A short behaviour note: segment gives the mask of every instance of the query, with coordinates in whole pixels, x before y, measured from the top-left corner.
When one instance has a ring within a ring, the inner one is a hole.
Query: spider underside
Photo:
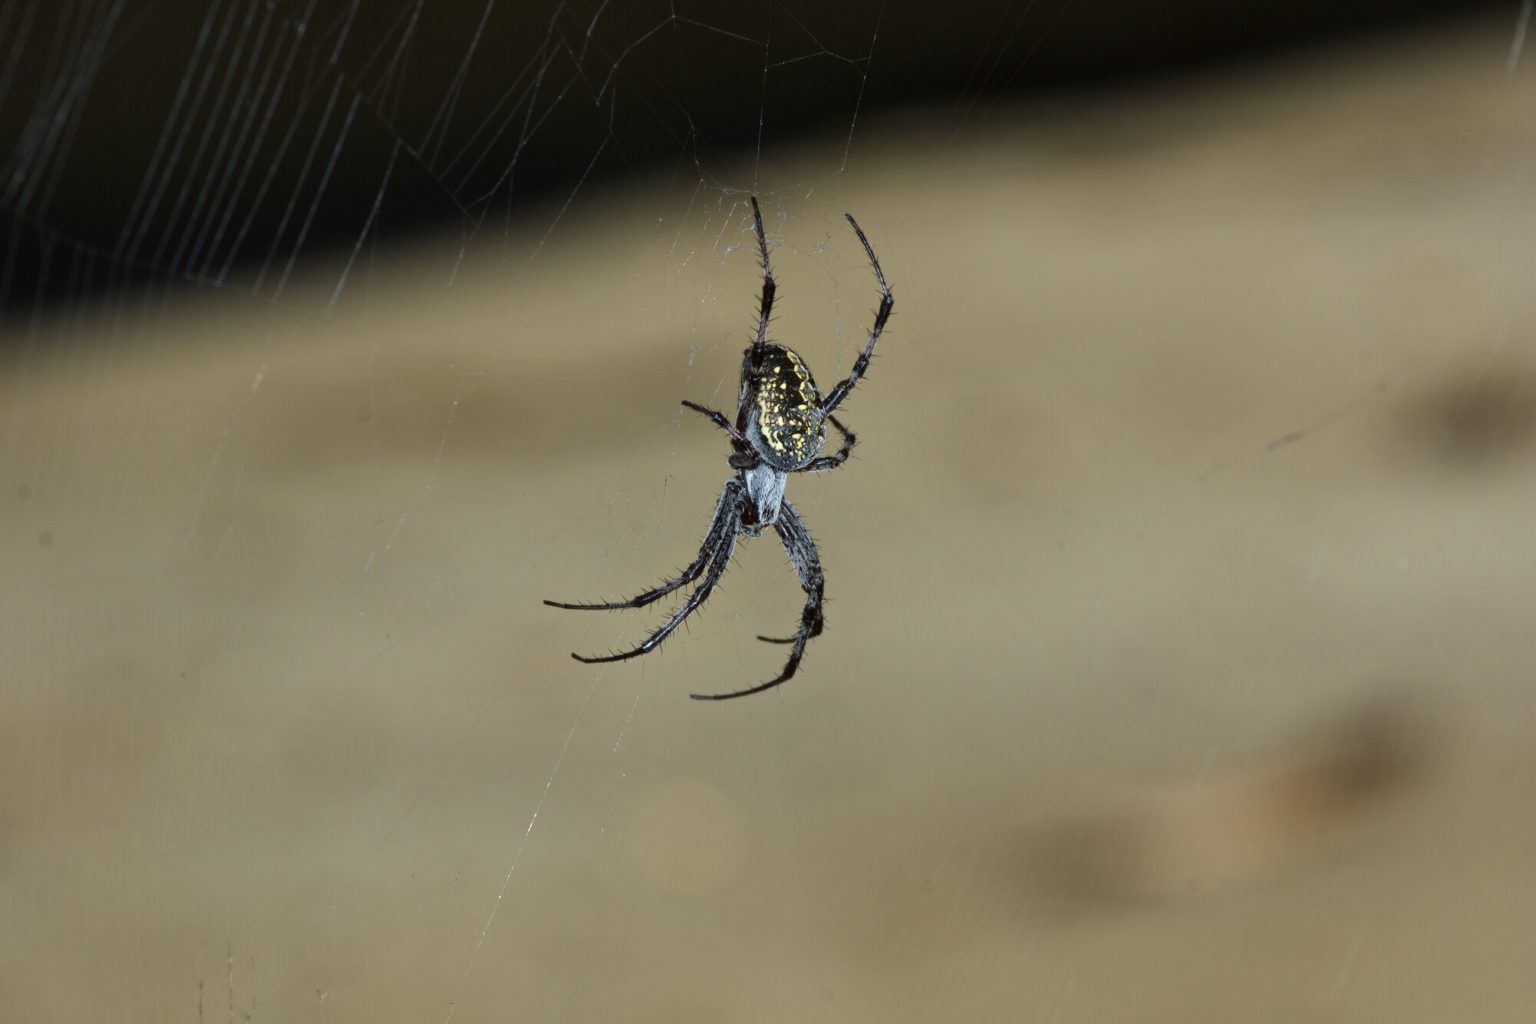
[[[833,414],[862,377],[895,303],[871,244],[851,214],[844,214],[867,253],[882,296],[867,341],[847,377],[821,397],[806,363],[791,349],[766,340],[776,288],[771,269],[765,231],[756,197],[750,198],[764,277],[755,339],[745,352],[735,422],[719,411],[685,400],[681,404],[707,417],[730,436],[732,451],[728,461],[736,473],[725,484],[698,556],[685,570],[657,587],[627,600],[599,603],[543,602],[554,607],[582,610],[611,610],[644,607],[703,577],[703,581],[665,623],[634,649],[598,657],[571,656],[584,663],[614,662],[640,656],[653,650],[706,601],[729,564],[739,536],[755,537],[770,526],[777,532],[806,596],[799,626],[793,637],[758,637],[767,642],[793,645],[782,673],[767,682],[733,692],[690,695],[698,700],[724,700],[755,694],[781,685],[795,675],[808,641],[824,631],[823,595],[825,579],[815,545],[795,509],[783,496],[789,473],[826,472],[845,463],[857,439]],[[834,456],[820,456],[828,422],[843,441]]]

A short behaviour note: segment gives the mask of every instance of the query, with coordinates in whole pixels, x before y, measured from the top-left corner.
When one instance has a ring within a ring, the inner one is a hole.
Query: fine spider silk
[[[824,576],[816,547],[794,507],[783,498],[788,473],[827,472],[844,464],[857,440],[833,414],[862,377],[895,303],[871,244],[851,214],[845,214],[869,258],[882,295],[867,341],[847,377],[822,398],[804,360],[790,348],[766,340],[776,290],[761,213],[755,195],[751,204],[763,273],[758,325],[754,342],[745,350],[735,421],[728,420],[723,413],[686,400],[681,404],[705,416],[730,436],[732,451],[728,461],[736,474],[726,482],[698,556],[682,573],[631,599],[600,603],[543,602],[552,607],[581,610],[612,610],[644,607],[704,576],[703,581],[668,621],[632,650],[597,657],[571,656],[588,664],[626,660],[652,651],[705,602],[729,564],[738,536],[756,537],[769,525],[778,533],[807,599],[794,637],[758,637],[762,641],[793,645],[784,669],[777,677],[753,687],[725,693],[690,695],[698,700],[723,700],[752,695],[778,686],[794,676],[808,641],[822,633]],[[828,421],[843,440],[836,455],[820,456]]]

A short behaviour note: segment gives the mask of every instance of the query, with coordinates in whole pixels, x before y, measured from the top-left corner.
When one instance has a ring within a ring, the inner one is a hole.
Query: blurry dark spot
[[[1409,407],[1405,424],[1410,441],[1431,459],[1448,464],[1478,466],[1527,446],[1536,434],[1536,398],[1529,375],[1488,371],[1473,379],[1447,383],[1419,399]]]
[[[1252,764],[1133,792],[1096,809],[1086,808],[1028,839],[1023,850],[1023,867],[1062,910],[1079,912],[1229,892],[1302,860],[1327,843],[1344,840],[1391,798],[1411,788],[1424,776],[1435,744],[1429,721],[1416,704],[1395,689],[1348,709]]]
[[[373,417],[371,410],[360,407],[356,413],[356,420],[360,423],[368,423],[372,421]]]
[[[43,530],[39,532],[37,539],[40,546],[46,549],[54,545],[54,536],[49,530]]]
[[[29,485],[22,484],[17,487],[15,491],[15,495],[18,500],[24,501],[28,500],[32,497],[33,492]]]
[[[1386,693],[1364,703],[1338,719],[1326,740],[1322,742],[1312,772],[1322,793],[1333,805],[1346,807],[1356,801],[1382,798],[1418,779],[1425,766],[1427,752],[1431,746],[1430,727],[1421,710],[1395,693]]]
[[[1273,451],[1279,447],[1300,441],[1305,435],[1305,431],[1297,430],[1285,434],[1269,442],[1266,446],[1266,451]]]

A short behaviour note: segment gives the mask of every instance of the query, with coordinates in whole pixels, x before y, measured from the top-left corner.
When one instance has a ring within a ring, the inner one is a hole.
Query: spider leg
[[[614,602],[588,603],[570,603],[545,600],[544,604],[554,607],[575,610],[616,610],[643,607],[692,582],[700,576],[726,534],[735,532],[740,519],[741,499],[741,485],[733,478],[726,485],[720,497],[706,537],[695,560],[677,576],[665,581],[658,587],[631,598]]]
[[[802,658],[808,640],[820,634],[825,626],[822,605],[824,586],[824,576],[814,544],[802,521],[789,503],[781,504],[778,520],[775,526],[804,591],[807,595],[799,629],[790,641],[794,645],[783,671],[772,680],[744,690],[718,694],[690,694],[694,700],[724,700],[751,695],[779,686],[794,675]]]
[[[824,472],[837,468],[847,460],[858,439],[838,420],[830,414],[827,418],[842,436],[843,444],[837,453],[832,456],[818,457],[794,472]]]
[[[844,215],[855,231],[869,258],[880,288],[882,296],[867,343],[855,362],[849,376],[835,386],[822,401],[822,412],[829,414],[837,408],[867,370],[872,354],[894,306],[894,299],[877,258],[867,238],[850,213]]]
[[[721,412],[687,400],[682,400],[682,405],[705,416],[718,427],[724,430],[736,441],[745,441],[744,435],[731,424]]]
[[[722,497],[721,513],[730,512],[723,519],[721,531],[712,551],[707,550],[709,563],[703,582],[665,623],[638,646],[630,650],[603,656],[587,657],[572,653],[573,659],[589,664],[619,661],[643,655],[654,649],[707,599],[728,566],[740,527],[743,494],[741,486],[734,478],[727,485]]]
[[[750,201],[763,271],[763,281],[759,309],[759,322],[754,340],[747,353],[747,363],[754,374],[761,366],[776,289],[776,284],[771,268],[765,230],[756,196],[751,196]],[[750,405],[744,399],[738,407],[736,425],[736,435],[745,436]],[[744,381],[749,370],[744,367]]]
[[[760,352],[766,341],[766,336],[776,290],[776,283],[771,270],[764,226],[756,196],[752,196],[750,200],[759,247],[764,276],[759,313],[759,324],[753,347],[755,356]],[[755,357],[754,366],[758,364]]]

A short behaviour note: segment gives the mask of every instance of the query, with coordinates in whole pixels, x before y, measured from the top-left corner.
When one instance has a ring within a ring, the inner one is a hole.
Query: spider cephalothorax
[[[869,337],[848,376],[822,397],[804,360],[793,351],[766,339],[776,289],[763,223],[755,196],[750,201],[764,275],[756,337],[744,354],[737,411],[734,423],[721,412],[685,400],[682,404],[702,414],[729,434],[733,450],[728,463],[738,472],[725,484],[701,550],[691,565],[656,588],[628,600],[599,603],[544,602],[551,606],[572,609],[618,609],[644,607],[704,576],[703,582],[660,628],[633,650],[597,657],[572,656],[585,663],[619,661],[644,654],[655,648],[707,599],[729,563],[738,535],[756,536],[769,525],[778,533],[807,598],[796,635],[784,638],[758,637],[768,642],[794,645],[783,671],[775,679],[749,688],[720,694],[693,694],[694,699],[721,700],[754,694],[777,686],[794,676],[808,640],[822,633],[824,577],[816,548],[794,508],[783,498],[788,473],[820,472],[837,468],[847,459],[857,439],[832,414],[865,373],[876,344],[891,313],[894,300],[872,248],[852,215],[845,215],[867,253],[882,295]],[[836,455],[820,456],[829,422],[843,440]]]

